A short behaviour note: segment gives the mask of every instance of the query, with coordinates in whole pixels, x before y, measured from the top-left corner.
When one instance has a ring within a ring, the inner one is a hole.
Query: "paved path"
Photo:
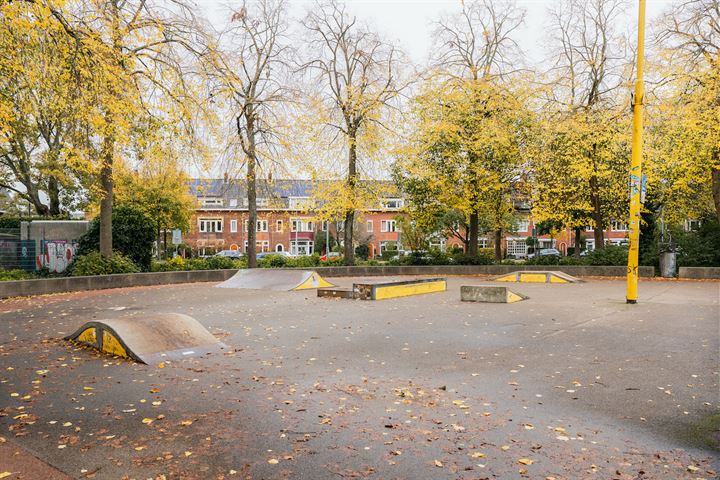
[[[531,300],[510,304],[460,303],[459,285],[485,282],[477,278],[452,277],[445,293],[374,302],[316,298],[313,292],[280,292],[218,289],[206,284],[131,289],[49,296],[0,303],[0,391],[0,435],[73,478],[251,478],[256,479],[421,478],[690,479],[715,477],[720,468],[717,445],[720,422],[719,363],[720,339],[720,282],[641,282],[639,305],[625,305],[622,281],[596,280],[576,285],[520,284],[514,286]],[[145,366],[74,348],[59,339],[88,320],[147,312],[177,312],[191,314],[234,350],[224,355]],[[9,470],[18,479],[23,464],[8,462],[0,450],[0,474]],[[350,285],[353,279],[339,279],[339,284]]]

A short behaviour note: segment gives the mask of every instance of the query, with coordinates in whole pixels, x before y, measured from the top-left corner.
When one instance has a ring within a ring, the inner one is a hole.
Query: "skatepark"
[[[262,283],[242,275],[220,283],[200,283],[89,291],[4,300],[0,305],[0,438],[0,472],[10,472],[6,478],[379,478],[558,478],[714,478],[719,469],[720,394],[718,385],[720,284],[715,281],[641,281],[641,300],[636,306],[625,304],[623,280],[588,278],[562,283],[538,272],[523,282],[519,273],[512,282],[494,277],[322,277],[296,273]],[[333,288],[354,294],[331,299],[317,292]]]

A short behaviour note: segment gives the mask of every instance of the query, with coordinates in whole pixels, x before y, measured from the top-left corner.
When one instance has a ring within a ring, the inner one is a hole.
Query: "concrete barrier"
[[[0,298],[23,296],[41,295],[45,294],[128,287],[201,282],[221,282],[226,280],[238,271],[233,269],[231,270],[207,270],[163,272],[155,272],[74,277],[67,277],[11,281],[0,281]]]
[[[698,279],[720,279],[720,267],[679,267],[679,278]]]
[[[625,277],[628,268],[624,266],[596,266],[574,265],[563,266],[541,265],[527,265],[517,264],[515,265],[449,265],[427,266],[361,266],[349,267],[345,266],[333,267],[319,267],[314,270],[324,277],[385,276],[400,275],[436,275],[440,276],[449,275],[499,275],[511,273],[519,270],[546,271],[559,271],[574,276]],[[655,272],[653,266],[640,266],[639,271],[640,277],[653,277]]]
[[[528,299],[530,297],[511,291],[508,287],[502,286],[484,285],[468,286],[461,286],[461,301],[471,302],[492,303],[512,303]]]

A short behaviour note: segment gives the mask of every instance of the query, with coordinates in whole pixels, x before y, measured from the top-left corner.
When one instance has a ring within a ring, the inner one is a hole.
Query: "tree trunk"
[[[478,213],[474,211],[470,214],[469,223],[469,230],[467,250],[467,254],[470,256],[477,256],[478,252],[479,234],[479,224]]]
[[[590,179],[590,198],[593,211],[592,216],[594,223],[594,231],[595,249],[600,249],[604,248],[604,229],[605,227],[601,210],[601,202],[599,196],[597,182],[597,178],[593,175]]]
[[[575,229],[575,246],[573,256],[576,258],[580,258],[580,254],[582,237],[582,232],[581,228],[577,227]]]
[[[248,212],[249,216],[248,221],[248,237],[247,260],[248,268],[257,268],[257,262],[256,241],[257,233],[257,217],[256,174],[255,140],[254,121],[251,115],[247,120],[248,149],[247,168],[247,173],[246,177],[247,183]]]
[[[164,256],[166,260],[167,258],[167,226],[163,231],[163,244],[165,249],[164,251],[165,255]]]
[[[57,216],[61,214],[60,203],[60,199],[59,184],[56,177],[51,175],[48,179],[47,192],[49,199],[49,215],[53,216]]]
[[[102,193],[102,197],[100,203],[100,227],[99,244],[100,252],[103,257],[110,258],[113,254],[112,231],[113,188],[113,160],[114,140],[112,134],[107,134],[103,143],[103,162],[100,174],[100,181]]]
[[[717,217],[720,222],[720,168],[711,168],[712,186],[712,194]],[[714,163],[717,164],[718,158],[720,154],[719,150],[715,150],[713,154]]]
[[[357,178],[357,164],[356,138],[357,132],[351,128],[348,133],[348,173],[347,182],[348,194],[354,203],[355,198],[355,189]],[[343,239],[344,237],[344,263],[349,266],[354,265],[353,230],[354,228],[354,219],[355,211],[353,207],[345,211]]]
[[[161,225],[159,221],[157,223],[157,248],[156,257],[159,261],[161,258]]]
[[[494,256],[496,261],[501,261],[503,257],[502,252],[502,237],[503,231],[500,227],[494,231],[494,243],[495,241],[494,250]]]

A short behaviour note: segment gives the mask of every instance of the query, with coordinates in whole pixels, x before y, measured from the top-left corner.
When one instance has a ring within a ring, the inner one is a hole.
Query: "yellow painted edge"
[[[116,338],[116,337],[106,330],[103,330],[102,351],[111,355],[124,357],[129,359],[127,352]]]
[[[446,281],[436,281],[434,282],[426,282],[411,284],[376,287],[375,292],[375,300],[394,298],[429,293],[438,292],[446,290]]]
[[[304,281],[292,290],[301,290],[319,288],[323,288],[335,286],[325,280],[319,275],[315,273],[311,275]]]
[[[540,274],[534,273],[530,274],[524,273],[520,275],[519,282],[538,283],[547,283],[547,278],[546,274]]]
[[[95,346],[97,340],[96,327],[91,327],[86,329],[77,336],[76,341],[84,342]]]
[[[561,277],[554,275],[556,274],[551,274],[550,277],[550,283],[569,283],[569,281]]]
[[[523,297],[508,290],[507,293],[507,303],[513,303],[515,302],[524,300],[524,298]]]

